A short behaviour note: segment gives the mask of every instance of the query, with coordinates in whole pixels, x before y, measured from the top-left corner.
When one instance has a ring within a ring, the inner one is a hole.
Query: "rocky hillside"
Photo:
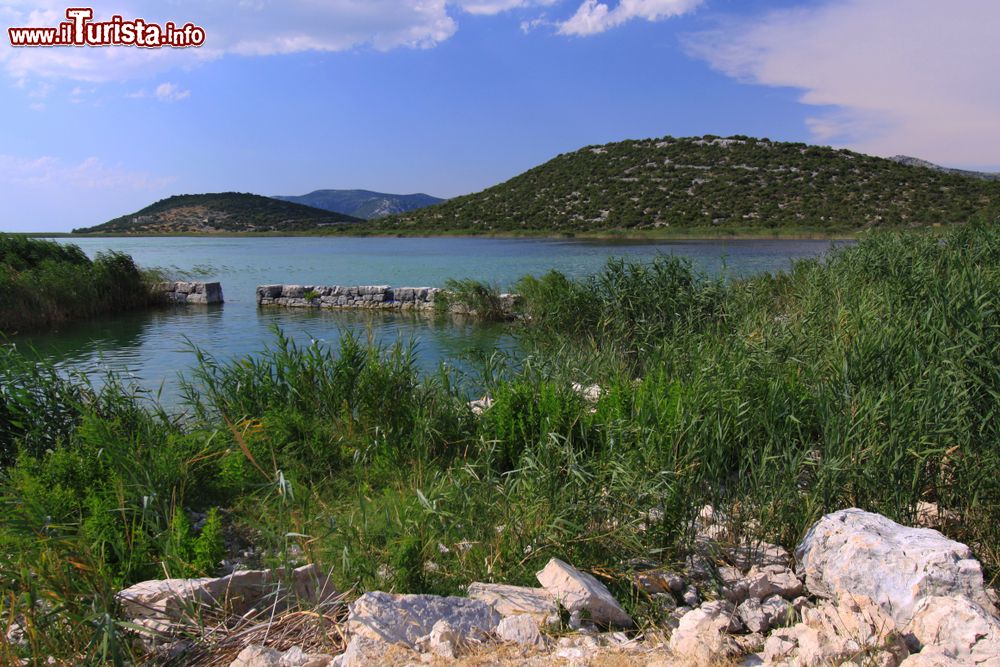
[[[228,192],[193,195],[177,195],[157,202],[137,212],[117,218],[94,227],[75,229],[72,233],[96,233],[133,234],[307,231],[331,225],[359,222],[357,218],[298,204],[247,193]]]
[[[374,219],[415,210],[445,201],[446,200],[421,193],[403,195],[382,193],[365,190],[347,190],[326,189],[314,191],[308,194],[299,196],[275,196],[278,200],[288,201],[364,219]]]
[[[842,150],[739,136],[727,138],[709,137],[634,140],[589,147],[557,157],[499,185],[425,209],[388,218],[376,223],[382,229],[497,231],[586,231],[608,229],[707,228],[762,230],[790,228],[852,230],[878,226],[917,226],[965,221],[988,206],[1000,203],[1000,182],[985,181]]]
[[[942,172],[986,180],[1000,181],[1000,173],[975,171],[950,168],[945,167],[914,157],[902,155],[898,155],[890,158],[891,160],[904,165],[921,167]]]

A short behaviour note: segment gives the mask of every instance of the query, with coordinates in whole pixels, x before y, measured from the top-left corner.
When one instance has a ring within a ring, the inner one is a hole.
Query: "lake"
[[[142,267],[158,267],[179,278],[222,282],[224,305],[170,307],[76,323],[55,330],[13,339],[20,347],[31,346],[65,370],[84,372],[97,381],[108,369],[121,373],[146,390],[161,391],[165,405],[177,403],[178,375],[194,363],[191,343],[221,360],[255,353],[274,340],[274,325],[302,344],[314,340],[335,343],[343,331],[353,331],[387,344],[399,340],[415,344],[420,365],[429,371],[445,361],[461,370],[470,368],[469,360],[497,349],[511,351],[516,345],[504,326],[474,324],[401,313],[347,312],[269,308],[257,309],[255,286],[268,283],[418,286],[441,286],[449,278],[475,278],[509,289],[521,276],[555,269],[575,278],[598,272],[610,256],[648,262],[660,253],[689,257],[697,268],[711,274],[737,276],[787,269],[792,259],[819,256],[833,247],[830,241],[737,240],[733,241],[607,242],[550,239],[329,237],[245,238],[167,237],[57,239],[78,245],[90,256],[107,249],[129,253]]]

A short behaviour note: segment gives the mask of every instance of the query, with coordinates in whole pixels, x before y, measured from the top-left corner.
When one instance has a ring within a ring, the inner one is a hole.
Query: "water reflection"
[[[476,357],[494,350],[514,351],[516,341],[505,326],[477,324],[466,318],[409,313],[269,308],[235,308],[227,314],[225,306],[182,305],[79,322],[55,330],[16,337],[10,340],[23,349],[33,348],[42,356],[53,360],[60,369],[86,374],[99,387],[108,370],[148,391],[159,392],[166,405],[177,406],[181,373],[195,364],[194,346],[221,362],[257,353],[273,343],[276,329],[280,329],[288,338],[303,346],[315,340],[334,348],[347,332],[387,348],[397,342],[412,347],[420,370],[433,373],[443,361],[461,372],[469,372]]]

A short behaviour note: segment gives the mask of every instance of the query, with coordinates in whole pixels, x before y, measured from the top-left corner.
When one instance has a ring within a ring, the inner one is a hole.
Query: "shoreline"
[[[65,232],[13,232],[12,234],[34,238],[65,238],[78,239],[111,238],[291,238],[297,237],[318,238],[332,237],[355,238],[377,237],[400,238],[475,238],[520,239],[645,242],[694,241],[750,241],[767,240],[782,241],[827,240],[833,241],[856,240],[867,230],[826,232],[813,230],[792,231],[773,233],[758,233],[751,231],[726,232],[698,229],[689,231],[665,232],[659,230],[646,232],[608,230],[574,233],[560,233],[548,231],[526,232],[471,233],[460,231],[359,231],[355,233],[335,233],[310,231],[252,232],[117,233],[87,234],[76,234]]]

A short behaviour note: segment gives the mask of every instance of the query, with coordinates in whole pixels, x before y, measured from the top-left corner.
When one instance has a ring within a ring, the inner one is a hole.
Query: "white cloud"
[[[620,0],[614,8],[598,0],[585,0],[571,18],[558,24],[558,33],[566,35],[588,36],[600,33],[636,19],[656,21],[684,14],[696,9],[705,0]]]
[[[995,34],[1000,21],[1000,4],[993,0],[964,0],[954,3],[926,0],[838,0],[809,8],[772,12],[756,18],[722,25],[718,30],[692,36],[688,44],[689,51],[723,73],[749,83],[801,89],[803,104],[833,108],[820,110],[806,122],[816,140],[883,155],[906,153],[949,164],[996,165],[1000,162],[1000,91],[995,72],[1000,58],[1000,43]]]
[[[514,9],[539,6],[550,6],[558,0],[462,0],[456,3],[459,6],[466,12],[471,14],[486,15],[493,15]]]
[[[64,160],[49,156],[30,158],[0,154],[0,184],[26,188],[41,186],[48,192],[51,187],[92,190],[96,189],[127,190],[155,190],[163,187],[173,181],[173,177],[154,176],[144,172],[131,171],[120,165],[108,165],[96,157],[89,157],[78,163],[68,163]]]
[[[178,101],[190,97],[190,90],[181,90],[177,85],[167,82],[163,82],[155,89],[154,94],[157,99],[161,101]]]
[[[543,26],[552,25],[552,22],[542,17],[520,22],[520,30],[525,34],[529,34],[535,30]]]

